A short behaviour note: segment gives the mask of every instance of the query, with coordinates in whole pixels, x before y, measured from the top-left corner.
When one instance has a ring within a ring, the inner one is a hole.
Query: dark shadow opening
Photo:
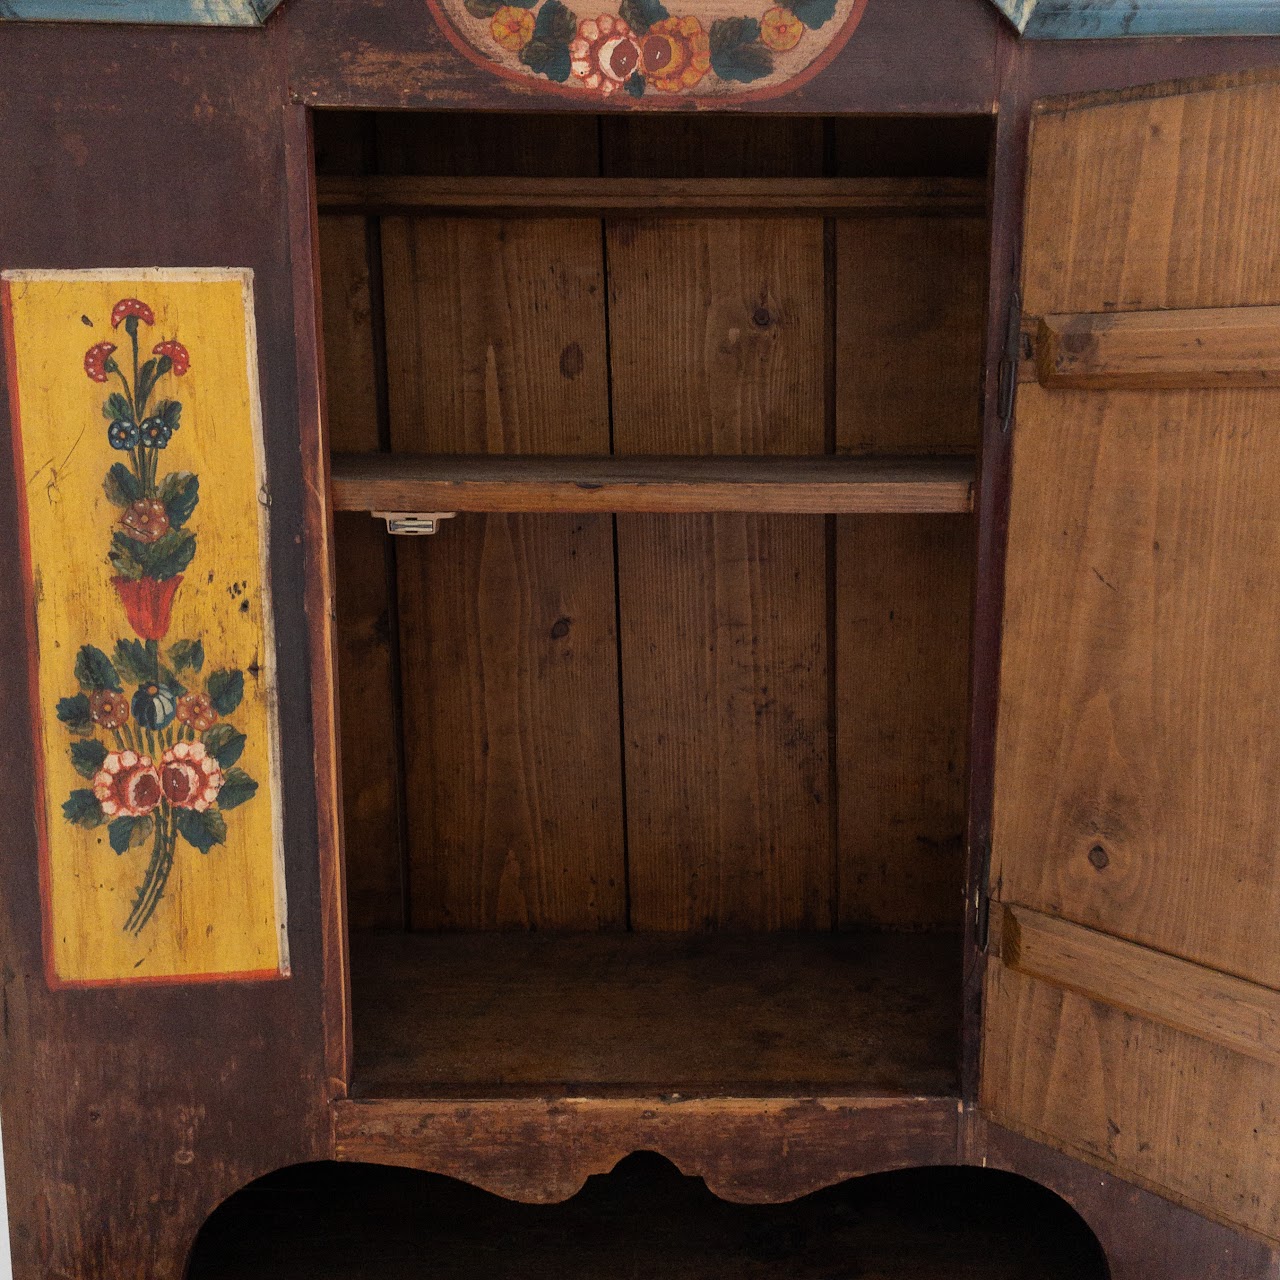
[[[1086,1223],[1058,1196],[1027,1180],[1007,1173],[969,1168],[912,1170],[858,1179],[782,1206],[742,1206],[724,1202],[658,1155],[638,1152],[607,1175],[592,1178],[573,1200],[554,1206],[523,1206],[439,1175],[365,1165],[318,1164],[291,1168],[262,1179],[225,1201],[201,1230],[190,1261],[189,1280],[498,1280],[877,1280],[1109,1280],[1104,1254]]]

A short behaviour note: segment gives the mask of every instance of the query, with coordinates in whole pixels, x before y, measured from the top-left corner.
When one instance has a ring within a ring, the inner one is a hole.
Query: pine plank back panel
[[[623,924],[625,913],[612,533],[609,518],[514,516],[461,516],[442,539],[410,541],[398,548],[412,926],[419,928],[597,928]],[[599,223],[385,218],[382,223],[392,441],[394,449],[424,452],[607,452],[609,439],[603,280]],[[477,165],[520,164],[519,123],[507,121],[507,148],[476,156]]]
[[[1067,957],[1092,954],[1090,929],[1146,950],[1157,973],[1189,961],[1186,1001],[1209,1001],[1230,975],[1256,984],[1263,1004],[1279,985],[1280,809],[1271,761],[1280,666],[1278,398],[1273,390],[1060,390],[1031,383],[1021,386],[1013,444],[1013,483],[991,878],[1000,899],[1059,921],[1065,942],[1042,930],[1042,957],[1031,974],[1014,938],[988,970],[982,1104],[1002,1124],[1059,1146],[1218,1220],[1279,1240],[1280,1072],[1207,1024],[1190,1034],[1156,984],[1139,1010],[1108,981],[1080,991],[1087,974]],[[1042,109],[1034,120],[1023,300],[1027,315],[1276,304],[1280,299],[1280,139],[1274,129],[1280,86],[1264,80],[1178,92],[1174,87]]]
[[[733,515],[657,517],[629,515],[617,519],[631,922],[636,929],[827,929],[833,921],[834,870],[830,835],[824,520],[820,518]],[[607,221],[615,448],[619,453],[802,454],[825,451],[823,220],[665,219]],[[718,149],[714,137],[699,134],[668,150],[649,134],[650,154],[633,138],[628,158],[631,177],[686,164],[702,174],[719,163],[742,164],[750,175],[793,174],[807,163],[820,173],[821,153],[811,146],[811,121],[786,129],[778,124],[755,150]]]
[[[854,516],[837,519],[836,634],[840,922],[904,926],[959,925],[963,908],[961,892],[966,810],[968,677],[973,547],[972,521],[964,517]],[[835,426],[837,451],[855,453],[974,451],[977,446],[987,231],[985,218],[840,219],[836,224]]]

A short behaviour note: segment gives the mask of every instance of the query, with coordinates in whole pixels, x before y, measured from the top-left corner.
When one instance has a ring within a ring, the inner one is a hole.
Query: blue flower
[[[112,421],[108,428],[108,439],[111,446],[118,450],[129,450],[137,447],[141,438],[141,433],[138,426],[131,420],[123,418]]]
[[[131,708],[134,717],[139,724],[148,729],[155,730],[163,729],[174,719],[177,701],[174,691],[165,685],[150,683],[140,687],[133,696]]]
[[[141,426],[141,436],[143,443],[152,448],[161,449],[166,447],[172,434],[172,429],[161,417],[153,416],[144,420]]]

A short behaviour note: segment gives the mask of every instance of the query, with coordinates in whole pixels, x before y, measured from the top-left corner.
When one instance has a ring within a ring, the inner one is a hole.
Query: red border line
[[[793,76],[765,88],[719,94],[700,94],[683,93],[646,95],[642,101],[632,100],[627,109],[642,113],[657,110],[723,109],[730,104],[769,100],[783,95],[801,87],[826,68],[843,49],[863,18],[869,0],[854,0],[854,5],[843,26],[814,60]],[[541,93],[570,98],[589,106],[620,105],[585,88],[554,82],[535,72],[520,72],[484,55],[458,29],[437,0],[425,0],[439,28],[454,47],[475,65],[502,79]]]
[[[42,953],[46,981],[51,991],[90,988],[284,980],[289,976],[277,969],[88,979],[62,979],[56,972],[54,957],[54,933],[49,859],[48,800],[39,683],[39,647],[22,433],[17,354],[10,281],[0,279],[0,317],[2,321],[9,404],[20,557],[27,643],[28,688],[33,767],[36,795],[35,813],[38,843],[39,888],[41,903]]]

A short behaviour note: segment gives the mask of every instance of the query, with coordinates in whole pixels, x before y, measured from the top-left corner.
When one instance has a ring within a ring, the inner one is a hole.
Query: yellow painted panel
[[[267,560],[269,503],[263,456],[250,271],[139,271],[129,272],[9,272],[1,278],[18,471],[25,514],[36,745],[43,792],[41,855],[48,979],[56,985],[280,976],[288,973],[272,621]]]

